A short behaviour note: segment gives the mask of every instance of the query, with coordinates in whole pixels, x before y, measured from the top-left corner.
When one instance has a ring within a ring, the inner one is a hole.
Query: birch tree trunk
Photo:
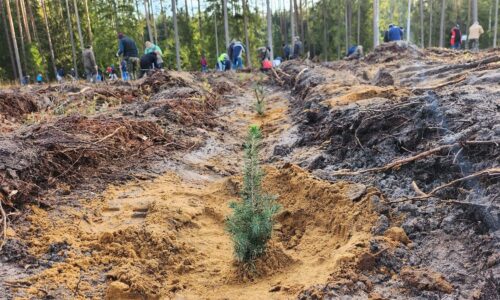
[[[272,34],[272,10],[270,4],[270,0],[266,0],[267,8],[267,38],[268,46],[270,49],[270,58],[272,62],[274,59],[273,41]]]
[[[80,46],[82,53],[84,49],[84,41],[82,32],[81,28],[81,24],[80,20],[78,7],[77,2],[77,0],[74,0],[74,7],[76,20],[77,28],[80,42]]]
[[[9,27],[7,24],[7,19],[4,12],[3,11],[4,7],[3,0],[0,0],[0,12],[2,15],[2,19],[5,35],[7,42],[12,68],[14,75],[14,79],[17,79],[21,77],[18,74],[18,69],[16,63],[16,58],[14,53],[12,41],[16,40],[14,39],[16,38],[11,38],[9,31]]]
[[[176,56],[176,60],[177,70],[179,71],[181,70],[180,51],[180,45],[178,31],[177,14],[176,1],[178,0],[172,0],[172,11],[173,15],[174,31],[175,46]]]
[[[496,48],[497,46],[497,42],[498,24],[498,14],[499,4],[499,0],[496,0],[495,3],[495,13],[494,24],[493,43],[493,47]]]
[[[444,47],[444,32],[445,20],[445,16],[446,0],[441,0],[441,7],[440,26],[440,30],[439,43],[439,47]]]
[[[224,26],[225,38],[226,48],[228,48],[230,44],[229,29],[228,19],[227,6],[227,0],[223,0],[223,6],[224,22]]]
[[[374,47],[378,46],[379,44],[379,0],[374,0],[373,3],[373,28],[373,41]]]
[[[247,0],[242,0],[243,13],[244,19],[244,32],[245,36],[246,54],[246,61],[248,68],[252,68],[250,52],[250,47],[248,31],[248,9]]]
[[[75,71],[76,76],[78,79],[78,71],[77,64],[76,49],[74,39],[74,33],[71,20],[71,13],[68,0],[65,0],[67,16],[67,21],[70,37],[70,39],[72,50],[73,67]]]
[[[23,78],[23,73],[21,65],[20,57],[14,26],[10,4],[11,3],[7,0],[6,3],[6,7],[7,17],[9,24],[10,30],[10,34],[12,39],[12,43],[14,51],[17,67],[18,77],[20,81],[21,85],[22,84]]]

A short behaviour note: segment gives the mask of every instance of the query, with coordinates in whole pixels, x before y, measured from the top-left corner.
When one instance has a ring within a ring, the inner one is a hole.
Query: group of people
[[[480,24],[476,21],[470,26],[469,31],[468,39],[470,43],[470,49],[475,52],[479,51],[479,41],[480,37],[484,32],[484,30]],[[450,38],[450,45],[452,49],[461,49],[462,45],[463,36],[458,23],[451,29]]]
[[[239,70],[243,69],[243,59],[242,57],[246,50],[242,42],[238,40],[233,39],[227,49],[227,52],[223,53],[217,58],[217,62],[216,69],[220,71]],[[208,68],[207,62],[204,54],[201,61],[202,65],[202,71],[206,72]]]
[[[159,69],[163,68],[163,54],[160,47],[149,41],[145,42],[145,50],[143,55],[139,59],[139,53],[138,48],[134,40],[122,33],[118,33],[118,50],[115,57],[121,58],[119,69],[120,69],[121,77],[123,81],[134,80],[143,76],[148,71],[152,69]],[[91,82],[104,81],[106,77],[97,64],[92,46],[89,45],[85,47],[82,54],[84,69],[86,79]],[[114,65],[110,65],[104,70],[110,80],[118,80],[118,72]],[[60,82],[65,75],[64,69],[60,68],[57,72],[57,78]],[[78,76],[73,68],[69,74],[72,79]]]
[[[271,60],[271,50],[269,46],[257,48],[257,53],[261,66],[261,70],[266,71],[280,64],[283,60],[298,59],[302,54],[302,43],[299,37],[294,37],[293,42],[293,46],[286,44],[282,44],[283,56],[278,56]],[[239,70],[243,69],[243,59],[242,57],[246,50],[242,42],[238,40],[233,39],[228,47],[227,52],[222,53],[217,59],[216,70],[220,71]],[[201,62],[202,71],[206,73],[207,67],[207,62],[205,57],[203,54],[200,62]]]
[[[147,72],[152,69],[163,69],[163,53],[159,46],[149,41],[145,42],[145,50],[143,55],[139,59],[139,53],[138,48],[134,40],[122,33],[118,33],[118,50],[116,54],[117,57],[122,57],[120,64],[120,72],[123,80],[134,80],[141,77]],[[261,47],[256,50],[261,64],[261,69],[265,71],[280,64],[283,60],[298,59],[302,54],[302,43],[299,37],[293,37],[292,45],[288,44],[282,44],[282,56],[275,57],[271,62],[271,49],[268,47]],[[225,52],[217,58],[216,69],[220,71],[239,70],[243,69],[243,54],[247,51],[241,41],[233,39]],[[97,65],[92,46],[88,44],[82,52],[85,75],[89,82],[104,81],[105,77],[103,73]],[[468,41],[469,39],[472,51],[478,51],[479,47],[479,38],[485,32],[479,22],[475,22],[469,29]],[[388,28],[384,33],[384,42],[390,42],[404,40],[404,28],[390,23]],[[451,30],[450,44],[452,49],[461,49],[462,43],[462,35],[460,27],[457,23]],[[358,59],[364,56],[362,45],[352,45],[347,50],[346,59]],[[113,64],[104,70],[111,81],[118,79],[117,72]],[[200,62],[202,72],[208,72],[208,63],[205,55],[202,55]],[[58,82],[64,78],[65,74],[63,69],[59,68],[56,75]],[[35,79],[39,83],[43,83],[43,76],[39,73]],[[75,70],[72,68],[69,74],[73,79],[77,77]]]

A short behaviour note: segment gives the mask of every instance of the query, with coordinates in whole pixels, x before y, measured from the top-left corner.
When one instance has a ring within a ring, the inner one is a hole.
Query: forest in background
[[[449,47],[449,33],[454,24],[459,24],[464,35],[474,19],[474,5],[477,5],[477,17],[485,32],[480,41],[481,48],[496,47],[495,33],[498,22],[498,0],[280,0],[88,0],[0,0],[2,21],[0,56],[0,81],[12,81],[18,77],[14,49],[17,43],[23,75],[35,77],[39,72],[54,80],[55,69],[61,67],[68,71],[75,66],[82,75],[81,49],[86,45],[93,45],[98,64],[102,68],[119,62],[115,55],[118,47],[117,32],[122,32],[135,39],[140,50],[144,48],[144,41],[151,40],[163,49],[166,68],[176,69],[174,15],[177,20],[177,28],[179,40],[180,67],[184,70],[198,70],[201,53],[205,54],[212,68],[215,64],[217,54],[224,52],[228,41],[234,38],[245,43],[248,36],[250,58],[253,65],[257,64],[256,48],[267,45],[267,3],[271,12],[272,34],[275,56],[281,56],[282,43],[291,43],[292,30],[304,43],[304,52],[309,52],[311,58],[319,60],[334,60],[342,58],[348,46],[361,43],[367,50],[373,48],[376,35],[381,40],[384,31],[391,22],[406,28],[410,24],[410,41],[422,47],[444,46]],[[374,18],[378,18],[378,35],[374,33]],[[230,36],[226,37],[224,25],[225,15]],[[227,6],[227,15],[223,9],[225,2]],[[15,32],[15,44],[12,39],[12,32]],[[374,9],[378,4],[378,15]]]

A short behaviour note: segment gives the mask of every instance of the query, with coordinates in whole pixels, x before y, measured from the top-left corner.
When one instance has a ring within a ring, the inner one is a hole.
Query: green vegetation
[[[266,106],[264,92],[262,85],[258,84],[257,85],[254,89],[256,98],[256,102],[254,103],[254,107],[257,113],[261,116],[262,116],[265,114]]]
[[[280,208],[275,200],[275,196],[269,195],[263,192],[262,187],[262,181],[264,174],[260,167],[259,153],[262,136],[260,128],[254,125],[250,127],[245,145],[244,175],[243,182],[243,187],[241,193],[242,202],[234,202],[230,205],[233,210],[233,214],[227,219],[227,230],[231,235],[234,245],[234,250],[236,257],[239,262],[250,263],[265,252],[267,243],[271,238],[274,221],[274,217]]]

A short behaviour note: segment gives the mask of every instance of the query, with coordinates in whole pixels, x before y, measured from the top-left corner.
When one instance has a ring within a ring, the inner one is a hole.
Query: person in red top
[[[451,38],[450,42],[452,50],[453,49],[460,49],[461,47],[461,41],[462,35],[460,30],[460,26],[458,24],[454,26],[451,31]]]
[[[208,65],[205,55],[202,55],[200,62],[201,64],[203,74],[204,72],[205,74],[208,70]]]

